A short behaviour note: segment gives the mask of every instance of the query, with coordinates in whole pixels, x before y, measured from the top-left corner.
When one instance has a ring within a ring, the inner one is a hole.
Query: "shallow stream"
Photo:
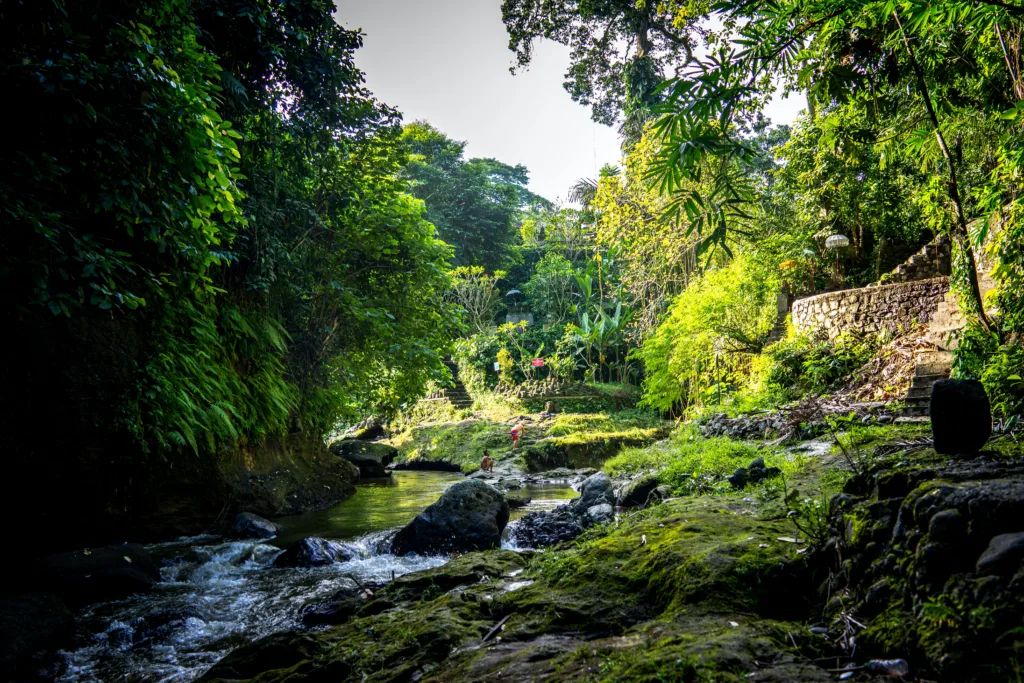
[[[192,681],[231,650],[272,633],[301,627],[301,607],[353,585],[352,575],[361,582],[383,582],[400,575],[445,564],[446,557],[398,557],[381,551],[392,530],[407,523],[463,476],[457,473],[398,471],[390,480],[360,485],[352,497],[327,510],[277,520],[284,529],[279,537],[267,542],[227,542],[212,536],[184,538],[147,547],[162,566],[163,581],[153,593],[89,606],[76,615],[78,630],[75,645],[63,653],[68,668],[58,680],[66,682],[105,681]],[[309,535],[347,541],[363,549],[362,558],[325,567],[300,569],[271,567],[274,558],[284,547]],[[513,511],[513,520],[530,511],[550,509],[577,494],[564,484],[525,487],[515,495],[533,498],[529,507]]]

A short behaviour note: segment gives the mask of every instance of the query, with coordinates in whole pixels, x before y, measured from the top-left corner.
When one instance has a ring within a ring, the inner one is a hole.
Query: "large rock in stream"
[[[119,599],[138,592],[149,592],[161,579],[158,565],[142,546],[133,543],[102,548],[86,549],[52,555],[40,558],[29,565],[25,578],[28,587],[38,590],[57,594],[68,605],[74,607],[94,602]]]
[[[277,536],[282,529],[279,525],[253,513],[245,512],[236,515],[226,533],[226,538],[241,540],[268,539]]]
[[[359,549],[348,544],[316,537],[307,537],[293,544],[274,559],[273,566],[278,567],[310,567],[325,566],[338,562],[345,562],[361,556]]]
[[[576,538],[588,527],[614,520],[614,508],[615,498],[611,481],[605,473],[599,472],[585,479],[580,488],[580,496],[566,504],[560,506],[549,512],[536,512],[525,515],[515,526],[515,539],[521,546],[537,548],[548,546]]]
[[[397,449],[387,444],[363,441],[356,439],[347,439],[333,443],[330,447],[331,452],[347,461],[358,468],[361,478],[382,478],[388,476],[386,469],[398,455]]]
[[[500,547],[502,533],[509,519],[509,507],[504,495],[481,480],[465,480],[457,483],[444,492],[438,501],[428,507],[409,524],[397,533],[392,544],[392,552],[398,556],[410,553],[433,554],[482,550]]]

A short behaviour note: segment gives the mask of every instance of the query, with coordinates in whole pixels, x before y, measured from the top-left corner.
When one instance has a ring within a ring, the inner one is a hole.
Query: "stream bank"
[[[372,591],[405,574],[444,565],[447,556],[396,556],[389,553],[390,537],[464,475],[451,473],[403,471],[383,480],[358,485],[350,498],[325,510],[277,519],[281,532],[273,539],[234,541],[211,535],[195,536],[139,547],[131,566],[152,558],[161,579],[148,590],[117,600],[91,603],[69,613],[60,600],[43,592],[13,599],[39,613],[54,602],[51,639],[62,648],[57,656],[32,659],[35,651],[49,646],[45,640],[21,648],[31,659],[3,665],[19,666],[15,680],[54,680],[73,683],[101,680],[192,681],[235,649],[281,631],[306,630],[333,617],[323,610],[339,597],[369,587]],[[274,566],[283,549],[308,536],[340,540],[357,553],[353,558],[324,566],[299,568]],[[531,504],[516,511],[516,516],[550,508],[576,493],[560,485],[536,485],[529,490]],[[3,634],[18,626],[4,622]]]
[[[910,427],[851,428],[844,442],[857,446],[846,455],[816,442],[798,443],[775,455],[786,476],[736,490],[719,474],[664,502],[619,514],[616,522],[592,527],[577,539],[542,553],[499,550],[465,554],[442,566],[400,577],[352,612],[348,621],[322,632],[282,633],[232,653],[204,676],[203,681],[481,681],[805,681],[868,680],[889,680],[862,668],[871,658],[906,659],[911,672],[907,680],[978,681],[1013,680],[1019,648],[1024,645],[1023,543],[1018,543],[1024,483],[1020,444],[1005,439],[978,456],[939,456]],[[695,443],[694,449],[719,452],[721,440]],[[662,444],[658,456],[670,466],[674,455]]]

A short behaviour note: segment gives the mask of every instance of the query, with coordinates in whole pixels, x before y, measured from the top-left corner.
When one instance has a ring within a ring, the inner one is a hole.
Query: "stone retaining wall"
[[[806,332],[821,328],[831,340],[847,329],[862,332],[878,332],[884,329],[893,330],[919,323],[928,322],[949,288],[949,280],[946,276],[932,279],[832,292],[797,300],[792,305],[792,322],[797,331]]]

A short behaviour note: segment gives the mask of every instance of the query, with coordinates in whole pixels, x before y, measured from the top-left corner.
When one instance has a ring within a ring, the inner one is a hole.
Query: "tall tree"
[[[897,6],[887,2],[846,3],[827,0],[785,2],[734,2],[721,6],[728,25],[741,27],[734,39],[672,83],[656,131],[663,139],[662,152],[650,175],[672,199],[668,206],[672,220],[685,219],[706,243],[725,244],[730,227],[747,219],[746,208],[754,197],[749,179],[755,154],[738,136],[739,123],[760,107],[779,79],[789,87],[810,88],[810,101],[821,116],[829,116],[839,104],[853,106],[877,132],[864,136],[865,129],[848,130],[843,144],[874,144],[884,162],[908,151],[928,177],[919,199],[932,226],[953,236],[964,264],[956,270],[972,313],[985,328],[992,329],[979,288],[972,225],[988,226],[990,217],[1001,217],[1019,194],[1018,181],[1005,182],[1021,169],[1017,153],[1004,153],[1009,142],[1019,136],[1019,120],[1003,114],[1015,106],[1022,58],[999,37],[1019,33],[1024,9],[994,0],[972,3],[955,0],[938,3],[913,1]],[[700,188],[683,189],[687,182],[698,182]]]
[[[532,62],[534,45],[538,39],[549,39],[569,47],[572,52],[564,86],[575,101],[592,107],[592,116],[595,121],[610,125],[625,115],[635,122],[625,130],[638,140],[647,107],[654,101],[654,92],[662,78],[673,75],[676,68],[690,61],[700,32],[695,22],[701,17],[697,8],[675,2],[624,0],[503,0],[502,9],[503,19],[509,35],[509,48],[516,53],[516,66],[511,70],[524,69]]]
[[[510,166],[494,159],[464,159],[465,143],[452,140],[425,121],[406,125],[401,139],[411,156],[405,174],[413,183],[413,194],[426,203],[428,219],[437,227],[439,236],[454,247],[456,265],[480,266],[491,272],[505,265],[510,247],[517,236],[517,228],[522,210],[532,206],[546,206],[549,202],[527,190],[528,170],[522,165]]]

